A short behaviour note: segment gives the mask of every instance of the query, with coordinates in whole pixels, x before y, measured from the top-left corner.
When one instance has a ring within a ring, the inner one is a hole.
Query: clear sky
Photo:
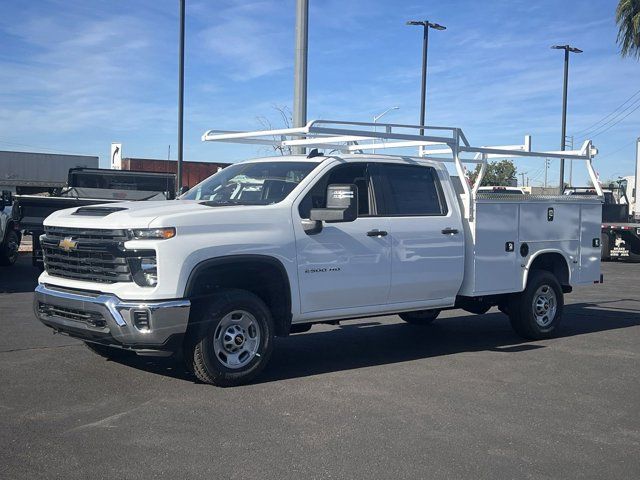
[[[636,137],[640,136],[640,110],[632,111],[640,93],[625,106],[628,117],[618,123],[621,115],[605,118],[603,127],[580,132],[609,114],[640,89],[640,61],[620,58],[616,44],[615,0],[520,1],[310,0],[309,77],[309,118],[368,120],[392,105],[401,107],[385,116],[389,122],[417,123],[419,112],[421,41],[421,28],[405,26],[406,20],[426,18],[447,26],[447,31],[433,31],[430,36],[427,123],[462,127],[473,144],[518,144],[524,134],[532,134],[534,149],[559,149],[560,138],[563,52],[548,48],[553,44],[571,43],[585,52],[571,57],[569,99],[568,134],[576,133],[576,144],[591,130],[601,154],[594,163],[602,179],[633,174]],[[102,165],[107,166],[111,141],[122,141],[124,156],[166,158],[169,144],[176,159],[178,0],[48,0],[0,1],[0,149],[80,153],[100,156]],[[185,160],[235,161],[260,154],[254,147],[201,143],[200,136],[206,129],[258,129],[261,116],[280,126],[275,106],[292,106],[294,26],[295,6],[294,0],[187,0]],[[530,160],[517,164],[537,185],[544,181],[543,163]],[[548,175],[557,183],[557,161]],[[576,179],[585,178],[576,166]]]

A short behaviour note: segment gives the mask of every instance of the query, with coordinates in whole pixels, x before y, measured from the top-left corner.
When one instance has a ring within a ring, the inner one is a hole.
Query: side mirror
[[[314,221],[337,222],[352,222],[358,217],[358,187],[354,184],[332,184],[327,187],[327,197],[326,208],[316,209],[311,209],[310,214],[310,220]]]
[[[180,189],[180,195],[184,194],[185,193],[189,190],[189,187],[185,185],[183,185]]]

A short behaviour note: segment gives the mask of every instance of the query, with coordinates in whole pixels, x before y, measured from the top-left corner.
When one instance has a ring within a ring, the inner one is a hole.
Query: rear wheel
[[[535,270],[530,273],[526,289],[521,294],[514,294],[511,298],[508,310],[511,324],[516,333],[526,339],[537,340],[551,337],[557,329],[560,323],[564,304],[562,289],[556,277],[551,272],[540,270]]]
[[[19,253],[19,247],[20,241],[17,233],[13,230],[8,230],[5,236],[4,240],[0,245],[0,265],[4,266],[8,266],[13,265],[16,261],[18,257]]]
[[[435,309],[433,310],[425,310],[408,312],[400,313],[399,315],[401,319],[408,323],[416,325],[426,325],[431,323],[439,316],[440,310]]]
[[[270,311],[260,298],[248,291],[230,289],[218,292],[213,300],[195,313],[194,322],[185,354],[185,360],[198,379],[202,382],[224,387],[245,384],[257,376],[265,367],[271,355],[274,341],[274,327]]]

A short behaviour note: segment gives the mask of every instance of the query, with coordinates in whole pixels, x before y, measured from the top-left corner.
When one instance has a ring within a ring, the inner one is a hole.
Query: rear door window
[[[418,216],[447,215],[447,206],[436,170],[432,167],[427,166],[396,164],[377,164],[377,169],[380,174],[375,177],[380,179],[382,186],[382,192],[384,200],[378,207],[378,214],[388,216]]]

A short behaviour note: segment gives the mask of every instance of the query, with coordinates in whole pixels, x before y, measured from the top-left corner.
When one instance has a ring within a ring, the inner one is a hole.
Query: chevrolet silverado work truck
[[[529,138],[521,146],[471,147],[460,129],[352,122],[312,121],[304,127],[260,132],[208,131],[203,140],[315,148],[311,153],[257,159],[236,163],[208,178],[175,201],[129,202],[58,210],[45,220],[42,241],[45,268],[35,294],[34,311],[41,322],[57,331],[84,340],[92,350],[109,357],[128,349],[140,355],[170,355],[179,351],[199,380],[224,387],[249,382],[267,365],[276,337],[307,330],[312,324],[394,313],[410,324],[427,326],[445,309],[461,308],[480,315],[495,305],[508,316],[515,331],[526,339],[546,339],[558,329],[563,309],[563,296],[575,286],[601,282],[600,257],[601,190],[592,196],[540,196],[479,192],[464,179],[463,162],[482,164],[481,177],[489,158],[521,156],[583,160],[591,177],[596,179],[590,160],[596,149],[587,141],[580,150],[561,152],[531,152]],[[419,154],[395,155],[367,154],[369,149],[420,147]],[[316,148],[336,152],[322,154]]]

